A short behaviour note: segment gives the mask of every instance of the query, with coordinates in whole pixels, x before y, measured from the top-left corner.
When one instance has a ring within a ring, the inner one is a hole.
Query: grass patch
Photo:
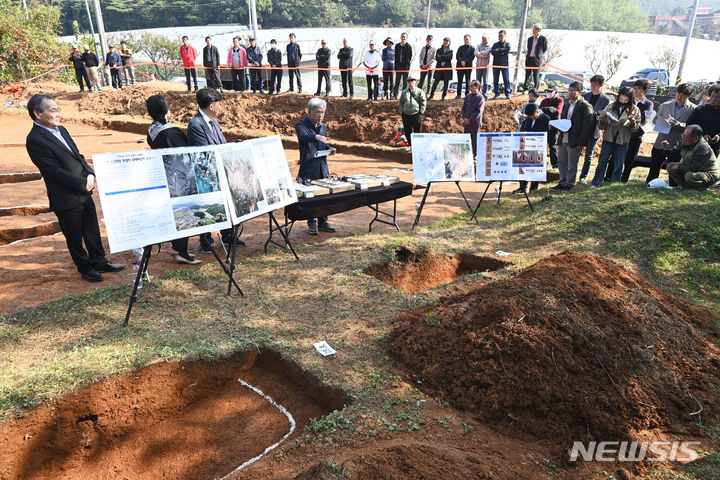
[[[416,231],[356,236],[298,248],[300,261],[280,251],[242,261],[239,281],[247,296],[225,297],[226,279],[216,264],[164,273],[141,291],[128,328],[122,328],[130,287],[109,287],[59,300],[0,319],[0,418],[21,414],[32,406],[109,375],[134,369],[157,359],[218,358],[238,350],[269,347],[321,378],[327,385],[339,387],[356,400],[352,405],[311,422],[305,434],[312,437],[377,436],[418,430],[429,424],[468,433],[473,428],[464,419],[447,416],[425,418],[417,385],[408,385],[386,354],[386,344],[392,318],[402,312],[436,300],[462,286],[469,286],[479,276],[465,276],[450,284],[415,294],[404,293],[362,273],[368,265],[391,259],[398,245],[425,246],[449,252],[512,252],[512,266],[497,275],[509,275],[543,257],[566,249],[610,257],[647,277],[650,281],[692,302],[718,309],[720,292],[720,196],[711,192],[649,190],[640,182],[614,186],[545,198],[545,188],[532,194],[537,213],[531,214],[523,197],[483,204],[479,212],[480,226],[468,222],[469,214],[457,215]],[[326,339],[340,354],[332,360],[320,358],[311,344]],[[718,466],[717,454],[713,454],[702,465]],[[689,467],[681,474],[703,478]]]

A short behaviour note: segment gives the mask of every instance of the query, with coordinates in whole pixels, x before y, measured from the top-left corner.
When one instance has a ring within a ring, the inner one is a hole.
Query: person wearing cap
[[[424,82],[427,76],[427,93],[430,90],[433,76],[433,68],[435,64],[435,60],[436,48],[432,46],[433,36],[431,35],[427,35],[426,40],[426,45],[421,48],[420,53],[419,62],[421,71],[418,86],[418,88],[423,89]]]
[[[219,71],[220,61],[219,51],[216,46],[212,45],[211,37],[207,36],[205,38],[206,45],[203,49],[203,64],[205,71],[206,82],[208,87],[217,89],[222,92],[222,84]]]
[[[183,64],[186,79],[187,91],[191,93],[191,76],[194,83],[194,90],[198,91],[197,78],[197,72],[195,67],[195,63],[197,55],[196,51],[192,45],[190,45],[188,36],[182,36],[182,44],[180,48],[180,52]]]
[[[115,50],[114,45],[109,45],[109,50],[106,56],[105,65],[110,69],[111,79],[111,83],[114,90],[122,89],[122,78],[120,74],[120,69],[122,68],[122,64],[120,55]]]
[[[290,92],[294,91],[294,80],[297,80],[298,93],[302,93],[302,85],[301,74],[299,68],[302,56],[301,47],[295,42],[295,33],[289,33],[289,42],[286,48],[286,54],[289,79],[289,90]]]
[[[397,98],[400,84],[400,78],[403,82],[402,88],[405,89],[407,85],[407,80],[409,73],[412,57],[412,47],[407,41],[408,34],[404,32],[401,35],[401,42],[395,46],[395,75],[393,93],[393,98]]]
[[[247,54],[250,71],[251,87],[253,93],[258,93],[256,92],[265,93],[262,85],[262,64],[263,56],[260,49],[256,44],[256,40],[254,37],[250,37],[249,42],[250,44],[247,48]]]
[[[272,95],[275,93],[279,94],[280,93],[282,77],[282,53],[277,47],[277,42],[275,39],[270,40],[271,48],[267,53],[268,65],[269,63],[271,69],[270,74],[270,78],[268,86],[268,94]]]
[[[436,69],[434,73],[434,79],[430,94],[428,98],[429,100],[433,99],[437,86],[440,81],[444,81],[441,100],[445,100],[449,83],[452,79],[453,74],[452,69],[453,52],[450,48],[450,38],[446,36],[443,40],[443,44],[436,52]]]
[[[525,62],[526,69],[525,74],[525,80],[524,84],[526,91],[529,87],[529,81],[532,77],[533,88],[539,88],[539,78],[540,68],[543,64],[547,47],[547,38],[540,34],[542,27],[541,23],[536,23],[533,27],[533,35],[527,39],[527,52]]]
[[[416,79],[410,76],[407,80],[407,88],[401,92],[398,103],[398,107],[401,115],[408,146],[407,151],[411,151],[412,144],[411,133],[421,133],[421,119],[424,114],[426,107],[426,98],[423,90],[415,87]]]
[[[475,50],[475,57],[477,58],[476,65],[476,78],[481,84],[481,90],[483,95],[487,98],[488,84],[488,67],[490,59],[490,54],[491,46],[489,43],[489,38],[487,34],[483,33],[481,43],[478,44]]]
[[[79,51],[77,47],[73,47],[72,54],[71,52],[70,60],[73,64],[77,81],[80,88],[80,92],[84,92],[85,88],[84,88],[83,80],[89,89],[87,90],[92,92],[92,88],[90,80],[87,72],[85,63],[82,56]]]
[[[354,93],[354,89],[352,73],[353,64],[354,49],[350,47],[347,38],[343,38],[343,46],[339,51],[337,57],[339,60],[339,66],[341,75],[342,87],[343,91],[342,96],[347,97],[349,91],[349,97],[353,99]]]
[[[382,43],[386,46],[382,51],[383,73],[383,98],[389,99],[392,95],[394,73],[395,56],[394,43],[389,36]]]
[[[471,35],[464,35],[464,44],[459,47],[456,54],[456,66],[458,81],[456,98],[460,99],[462,95],[463,79],[465,84],[465,94],[467,95],[469,91],[469,85],[472,67],[475,56],[474,57],[475,48],[470,43],[471,39]]]
[[[330,66],[331,50],[328,48],[325,40],[321,40],[321,48],[318,49],[316,53],[317,66],[318,70],[318,83],[317,90],[315,94],[318,97],[321,93],[322,81],[325,80],[325,96],[328,96],[331,90],[330,75]]]
[[[511,48],[510,43],[506,41],[506,30],[500,30],[498,34],[498,41],[493,44],[490,52],[493,57],[493,61],[494,99],[499,98],[499,79],[501,72],[503,77],[504,92],[507,99],[510,99],[511,87],[509,76],[509,55]]]
[[[473,157],[477,157],[477,135],[482,125],[482,118],[485,106],[485,96],[479,91],[480,85],[480,81],[474,80],[470,83],[468,95],[466,94],[461,111],[464,129],[464,133],[470,133],[471,139]]]
[[[231,74],[233,89],[236,93],[245,91],[246,87],[245,69],[248,65],[247,54],[246,50],[241,43],[241,37],[237,36],[233,38],[233,45],[228,52],[227,61],[227,66],[231,68]]]
[[[81,55],[84,63],[94,91],[99,93],[102,92],[101,85],[100,74],[98,70],[99,66],[99,60],[96,54],[90,51],[89,45],[85,44],[84,46],[84,53]]]
[[[372,39],[369,43],[369,48],[367,52],[365,52],[363,63],[366,69],[366,80],[368,92],[368,100],[378,100],[378,83],[381,59],[381,55],[375,48],[375,43]]]
[[[120,44],[119,54],[121,58],[123,67],[123,72],[125,80],[125,85],[135,85],[135,73],[134,64],[132,58],[132,52],[127,46],[126,41],[121,41]]]

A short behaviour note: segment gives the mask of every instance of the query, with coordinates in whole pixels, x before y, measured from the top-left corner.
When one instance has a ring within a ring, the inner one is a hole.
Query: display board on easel
[[[477,144],[477,159],[476,180],[480,182],[507,181],[521,181],[519,180],[545,182],[547,178],[546,162],[547,142],[546,134],[542,132],[513,132],[511,133],[478,133]]]
[[[110,248],[113,253],[227,228],[298,201],[279,135],[238,143],[200,147],[185,147],[94,155],[93,160]]]

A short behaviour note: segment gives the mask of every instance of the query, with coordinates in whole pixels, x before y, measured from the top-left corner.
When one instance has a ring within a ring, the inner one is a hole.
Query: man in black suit
[[[533,27],[533,35],[528,38],[526,58],[525,60],[526,74],[524,85],[526,90],[530,88],[528,80],[532,77],[533,88],[539,88],[539,78],[540,68],[543,63],[547,49],[547,38],[540,34],[542,28],[542,24],[536,23]]]
[[[26,147],[31,160],[39,169],[45,182],[51,210],[56,214],[62,232],[66,239],[67,246],[74,263],[84,279],[90,282],[98,282],[104,280],[100,272],[115,272],[123,269],[126,265],[111,265],[106,258],[100,235],[96,209],[91,195],[95,187],[95,179],[94,172],[79,152],[76,145],[65,128],[60,125],[60,109],[50,95],[36,94],[31,97],[27,104],[28,112],[35,124],[26,139]],[[84,241],[87,252],[83,246]]]
[[[204,88],[196,91],[196,97],[199,108],[198,113],[190,120],[187,131],[187,136],[191,146],[197,146],[218,145],[227,143],[217,118],[221,108],[222,95],[217,90],[210,88]],[[211,249],[211,245],[214,241],[209,233],[200,235],[201,253],[212,253]],[[233,240],[233,229],[230,228],[221,230],[222,240],[224,244],[232,244]],[[235,245],[244,247],[245,243],[237,238],[235,238]]]
[[[525,118],[519,127],[519,131],[534,132],[548,132],[550,127],[549,125],[550,117],[546,114],[534,103],[529,103],[525,108]],[[519,188],[511,193],[522,193],[526,191],[528,181],[520,181]],[[538,182],[533,181],[530,186],[530,191],[538,189]]]
[[[205,39],[206,45],[203,49],[203,66],[205,70],[205,74],[207,86],[213,88],[218,89],[222,92],[223,89],[219,71],[220,63],[219,49],[216,46],[212,45],[211,37],[207,36]]]

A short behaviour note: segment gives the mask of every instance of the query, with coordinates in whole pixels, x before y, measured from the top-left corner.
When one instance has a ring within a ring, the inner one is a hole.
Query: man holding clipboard
[[[308,106],[308,115],[295,126],[300,149],[300,166],[298,174],[298,184],[306,181],[325,178],[329,176],[329,170],[327,162],[327,155],[335,154],[335,149],[328,145],[329,138],[326,125],[322,122],[326,109],[326,101],[316,97],[310,100]],[[308,220],[308,234],[317,235],[320,231],[332,233],[337,230],[328,223],[328,216]]]

